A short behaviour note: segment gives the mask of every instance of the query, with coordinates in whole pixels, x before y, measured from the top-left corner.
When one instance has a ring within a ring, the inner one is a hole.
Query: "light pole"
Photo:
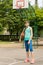
[[[38,5],[38,0],[35,0],[35,7],[39,6]]]

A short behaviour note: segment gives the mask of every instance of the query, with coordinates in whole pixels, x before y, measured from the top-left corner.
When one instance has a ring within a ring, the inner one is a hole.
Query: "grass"
[[[0,44],[11,44],[11,42],[10,42],[6,41],[8,42],[4,41],[0,41]]]
[[[11,41],[13,42],[9,41],[0,41],[0,44],[18,44],[20,42],[16,41]],[[23,43],[22,41],[20,44]]]

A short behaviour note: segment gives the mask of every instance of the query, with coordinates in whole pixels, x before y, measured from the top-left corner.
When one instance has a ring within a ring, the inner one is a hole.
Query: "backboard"
[[[25,8],[28,8],[28,0],[13,0],[13,9]]]

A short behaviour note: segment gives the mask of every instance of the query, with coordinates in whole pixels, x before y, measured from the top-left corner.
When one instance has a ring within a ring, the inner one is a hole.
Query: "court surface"
[[[26,63],[24,61],[25,57],[26,59],[26,54],[25,49],[13,48],[0,48],[0,65],[31,65],[30,62]],[[36,48],[38,49],[34,49],[35,59],[35,64],[31,64],[34,65],[43,65],[43,47],[42,49]]]

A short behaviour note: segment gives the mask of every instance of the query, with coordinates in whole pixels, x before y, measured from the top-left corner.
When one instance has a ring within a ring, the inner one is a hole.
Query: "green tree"
[[[3,31],[4,27],[8,27],[6,28],[9,29],[10,34],[17,34],[17,35],[21,33],[21,32],[24,27],[24,22],[25,20],[29,20],[30,21],[32,26],[34,27],[35,20],[36,21],[39,21],[35,23],[37,23],[37,25],[42,26],[43,26],[42,24],[43,22],[43,9],[37,8],[37,9],[32,7],[29,3],[29,7],[26,9],[16,9],[18,10],[14,9],[13,8],[13,4],[12,6],[13,1],[11,0],[3,0],[1,1],[0,2],[0,23],[3,29],[2,29]],[[38,20],[36,20],[36,19],[37,19]]]
[[[40,26],[43,26],[43,7],[42,9],[38,8],[35,10],[37,21],[39,23],[36,23]]]
[[[18,34],[21,32],[24,26],[24,21],[27,20],[31,20],[35,18],[33,17],[35,17],[32,9],[32,5],[31,7],[29,3],[29,8],[27,9],[20,9],[16,10],[12,8],[12,0],[4,0],[0,2],[0,23],[2,24],[3,28],[6,27],[9,29],[10,33],[13,34],[17,33]],[[8,26],[9,27],[7,27],[7,26]]]

